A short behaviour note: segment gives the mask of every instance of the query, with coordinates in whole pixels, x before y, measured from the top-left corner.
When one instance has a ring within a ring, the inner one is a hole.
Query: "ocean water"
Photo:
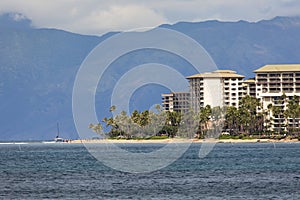
[[[116,171],[105,166],[90,155],[86,149],[80,144],[0,144],[0,199],[300,199],[300,143],[256,143],[234,144],[220,143],[203,159],[198,158],[199,149],[201,144],[192,144],[188,151],[178,160],[171,165],[155,172],[139,174],[134,174]],[[131,151],[143,149],[141,145],[127,144],[121,148],[127,148]],[[147,151],[159,148],[161,144],[147,144]]]

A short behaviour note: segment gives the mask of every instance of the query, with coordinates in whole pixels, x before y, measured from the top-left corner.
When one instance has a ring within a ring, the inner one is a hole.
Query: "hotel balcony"
[[[269,93],[280,93],[281,91],[281,89],[279,88],[270,88],[269,91]]]
[[[258,74],[256,75],[260,78],[266,77],[264,78],[268,77],[268,74]]]
[[[294,79],[292,78],[284,78],[283,80],[282,78],[282,83],[293,83],[294,81]]]
[[[281,75],[283,76],[281,77],[294,77],[294,73],[285,73]]]
[[[271,83],[280,83],[281,81],[281,79],[279,78],[270,78],[269,81]]]
[[[269,74],[269,77],[272,78],[277,77],[281,77],[281,74],[277,73],[276,74],[272,73],[274,74]]]

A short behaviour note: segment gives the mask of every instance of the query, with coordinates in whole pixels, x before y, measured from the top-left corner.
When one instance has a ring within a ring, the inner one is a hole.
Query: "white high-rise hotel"
[[[196,74],[192,76],[186,77],[189,81],[190,87],[190,101],[191,105],[190,106],[193,110],[197,111],[202,107],[209,105],[213,107],[219,106],[223,107],[224,106],[233,106],[237,107],[239,100],[243,97],[244,93],[243,88],[243,80],[244,76],[238,74],[234,71],[228,70],[217,70],[217,71],[199,74]]]
[[[169,94],[162,94],[162,104],[165,110],[172,111],[181,111],[185,112],[191,109],[198,112],[200,108],[209,105],[213,107],[220,106],[220,107],[227,106],[233,106],[238,107],[238,103],[240,99],[244,96],[243,84],[243,80],[244,76],[238,74],[234,71],[230,70],[216,70],[218,71],[197,74],[187,77],[190,87],[190,92],[173,92]]]

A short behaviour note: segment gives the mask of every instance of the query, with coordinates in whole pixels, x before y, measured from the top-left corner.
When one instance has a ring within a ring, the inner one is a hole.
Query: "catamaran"
[[[55,142],[64,142],[64,139],[60,137],[59,136],[59,123],[57,123],[57,135],[54,139]]]

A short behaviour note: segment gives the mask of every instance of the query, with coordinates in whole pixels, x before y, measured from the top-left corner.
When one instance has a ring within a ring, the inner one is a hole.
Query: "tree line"
[[[275,104],[268,104],[267,109],[263,109],[261,102],[256,98],[248,95],[240,99],[238,108],[233,106],[223,107],[212,107],[209,105],[200,108],[198,112],[191,111],[187,113],[164,111],[158,104],[155,112],[147,110],[143,111],[134,110],[129,116],[124,110],[118,115],[107,118],[103,118],[102,122],[109,130],[106,134],[107,137],[114,138],[144,138],[152,136],[165,137],[181,137],[188,136],[182,132],[193,132],[193,137],[204,138],[210,135],[213,137],[219,136],[221,132],[226,132],[233,136],[252,136],[267,137],[289,135],[293,137],[299,137],[299,123],[300,113],[299,96],[295,96],[288,98],[285,94],[276,100]],[[103,133],[103,127],[101,123],[96,124],[90,124],[89,127],[98,134]],[[275,120],[279,120],[279,126],[272,130],[271,128]],[[113,112],[117,109],[113,105],[109,112]],[[185,129],[181,128],[188,124]]]
[[[265,110],[260,101],[256,98],[248,95],[242,98],[239,102],[239,107],[227,107],[226,111],[225,120],[225,128],[232,135],[246,134],[247,135],[257,135],[266,137],[277,136],[284,136],[299,137],[300,130],[299,125],[300,111],[299,96],[294,96],[290,98],[284,94],[277,98],[274,102],[269,104]]]

